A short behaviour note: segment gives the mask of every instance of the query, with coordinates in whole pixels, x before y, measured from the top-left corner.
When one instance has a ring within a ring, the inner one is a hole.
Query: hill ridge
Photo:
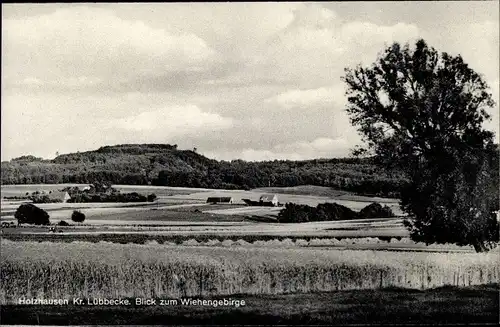
[[[375,165],[373,158],[331,158],[296,161],[290,160],[278,160],[255,162],[247,162],[242,160],[222,161],[208,158],[192,150],[179,149],[177,145],[151,143],[153,144],[122,144],[102,146],[95,150],[62,154],[51,160],[46,160],[28,155],[13,159],[1,164],[1,181],[3,185],[16,184],[92,183],[96,181],[105,181],[113,184],[146,185],[231,189],[248,189],[272,186],[276,187],[306,185],[326,186],[363,195],[396,196],[400,188],[405,182],[404,176],[396,171],[385,171]]]

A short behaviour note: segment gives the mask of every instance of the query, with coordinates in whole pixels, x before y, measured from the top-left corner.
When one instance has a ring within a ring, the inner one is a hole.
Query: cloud
[[[345,104],[345,99],[343,85],[322,87],[314,89],[307,89],[303,90],[297,89],[290,90],[269,98],[265,100],[266,103],[277,104],[285,108],[312,106],[329,105],[334,104],[340,107]]]
[[[100,96],[89,96],[75,97],[70,94],[66,96],[55,94],[46,95],[42,93],[34,95],[2,95],[2,108],[9,107],[17,110],[2,110],[1,131],[2,160],[26,154],[31,154],[47,158],[53,157],[55,152],[66,153],[91,150],[107,145],[129,143],[162,143],[177,144],[181,147],[189,147],[192,139],[202,139],[208,135],[229,130],[237,122],[229,116],[216,113],[206,106],[190,104],[191,99],[182,99],[174,97],[160,97],[144,94],[129,94],[128,99]],[[175,105],[165,105],[165,103],[175,103]]]
[[[154,74],[160,71],[176,71],[180,69],[192,70],[201,69],[214,60],[217,55],[203,39],[190,32],[172,32],[162,28],[155,28],[139,20],[126,20],[119,17],[111,10],[80,6],[59,9],[52,13],[38,16],[10,19],[4,19],[2,23],[2,51],[5,62],[3,66],[11,79],[18,76],[30,76],[51,81],[61,79],[66,83],[68,78],[81,76],[87,78],[115,78]]]
[[[491,120],[484,123],[485,129],[495,132],[495,142],[498,143],[500,142],[500,101],[499,97],[500,93],[500,79],[496,79],[493,83],[489,83],[490,90],[492,94],[492,97],[495,102],[495,106],[491,108],[487,111],[491,116]]]
[[[349,156],[352,142],[343,138],[334,139],[326,137],[320,137],[310,142],[304,141],[300,141],[287,144],[279,144],[269,149],[261,149],[247,148],[240,151],[229,151],[225,149],[221,149],[216,151],[208,151],[204,153],[207,157],[223,160],[231,160],[240,159],[248,161],[281,160],[303,160],[319,158],[345,157]]]
[[[200,108],[195,105],[188,105],[184,106],[172,106],[150,111],[143,112],[137,115],[118,119],[110,122],[105,127],[109,129],[123,129],[131,132],[152,133],[160,132],[165,136],[176,136],[203,131],[212,131],[230,128],[233,124],[233,120],[227,117],[223,117],[218,114],[203,112]]]
[[[334,81],[338,81],[343,72],[344,67],[359,63],[366,64],[374,61],[379,51],[394,41],[407,42],[416,39],[420,34],[418,27],[413,24],[399,23],[387,26],[361,21],[343,23],[334,12],[318,5],[311,5],[297,9],[294,13],[295,18],[289,25],[272,36],[260,51],[260,56],[256,57],[252,65],[253,74],[261,78],[272,76],[277,80],[295,80],[298,84],[310,86],[330,84]]]
[[[493,88],[493,94],[498,95],[498,9],[498,4],[486,3],[474,6],[474,16],[469,16],[470,6],[445,5],[429,2],[424,6],[347,3],[206,3],[35,5],[5,5],[2,13],[2,158],[28,153],[44,156],[58,152],[82,151],[108,144],[160,142],[175,143],[182,147],[195,147],[226,158],[305,158],[309,156],[334,156],[342,146],[339,139],[354,145],[359,139],[344,110],[346,99],[341,78],[345,67],[372,64],[379,52],[392,42],[410,42],[421,36],[438,50],[461,55]],[[498,106],[491,111],[494,120],[486,126],[498,131]],[[336,148],[325,140],[337,140]]]
[[[500,68],[499,64],[500,40],[500,28],[497,14],[497,21],[488,20],[470,23],[466,22],[458,26],[454,25],[444,27],[443,33],[436,33],[433,31],[426,31],[423,36],[431,46],[435,47],[438,51],[447,52],[453,55],[461,55],[466,63],[472,68],[486,77],[489,82],[497,80]]]

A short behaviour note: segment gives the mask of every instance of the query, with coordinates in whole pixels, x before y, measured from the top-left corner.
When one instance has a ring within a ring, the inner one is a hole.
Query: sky
[[[198,153],[220,160],[255,160],[330,158],[348,156],[355,145],[361,144],[361,138],[350,124],[346,112],[345,84],[340,80],[345,68],[372,64],[382,50],[393,42],[413,43],[421,37],[439,51],[462,56],[469,65],[485,78],[497,103],[499,92],[499,1],[357,2],[210,3],[100,4],[2,4],[1,161],[28,154],[49,159],[64,153],[93,150],[102,146],[129,143],[160,143],[177,144],[180,149],[197,149]],[[485,127],[499,134],[499,105],[489,111],[493,118]]]

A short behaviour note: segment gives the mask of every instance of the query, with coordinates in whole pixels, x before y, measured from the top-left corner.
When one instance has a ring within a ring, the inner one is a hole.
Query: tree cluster
[[[62,191],[67,191],[71,198],[67,202],[74,203],[105,202],[154,202],[157,197],[154,193],[152,193],[146,196],[136,192],[126,193],[122,193],[118,190],[112,187],[110,182],[94,182],[89,189],[81,190],[77,186],[64,188]]]
[[[225,161],[212,160],[192,151],[178,150],[176,146],[145,144],[105,147],[97,150],[58,156],[54,160],[23,162],[16,161],[2,162],[2,183],[7,184],[72,183],[91,183],[97,180],[108,181],[113,184],[174,186],[228,189],[249,189],[268,186],[289,187],[300,185],[313,185],[330,187],[363,195],[371,195],[391,197],[397,197],[401,189],[407,181],[401,171],[382,169],[373,158],[322,159],[301,161],[279,160],[260,162],[246,162],[241,160]]]
[[[25,224],[44,225],[50,225],[49,215],[46,211],[30,203],[26,203],[19,206],[15,213],[14,217],[18,220],[18,224],[22,224],[27,223]]]
[[[382,206],[378,203],[374,202],[364,208],[359,212],[354,211],[347,207],[336,203],[322,203],[314,207],[292,203],[287,203],[284,209],[281,210],[278,215],[278,221],[281,223],[297,223],[319,221],[326,221],[347,220],[369,218],[379,218],[392,217],[395,215],[388,206]]]

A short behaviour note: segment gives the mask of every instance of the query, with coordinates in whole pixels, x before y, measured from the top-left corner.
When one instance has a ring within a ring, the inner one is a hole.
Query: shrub
[[[322,204],[318,204],[316,211],[317,218],[314,220],[325,220],[329,221],[334,220],[349,220],[358,218],[358,213],[345,206],[334,203],[324,203]]]
[[[136,192],[128,193],[121,193],[115,192],[110,194],[102,193],[89,194],[89,193],[82,192],[74,195],[68,202],[75,203],[83,203],[98,202],[100,203],[105,202],[109,203],[110,202],[146,202],[151,195],[147,197]]]
[[[71,217],[72,221],[80,223],[84,221],[86,217],[85,218],[85,214],[79,211],[75,210],[72,215]]]
[[[31,197],[34,204],[35,203],[58,203],[63,201],[59,199],[55,199],[48,197],[50,196],[43,194],[45,195],[34,195]]]
[[[383,206],[376,202],[375,202],[371,204],[362,209],[359,213],[360,218],[385,218],[392,217],[395,215],[392,211],[387,205]]]
[[[44,210],[30,203],[26,203],[19,206],[15,213],[14,217],[17,219],[19,224],[25,223],[39,225],[46,225],[50,224],[49,218],[49,214]]]
[[[56,225],[61,226],[70,226],[70,224],[63,220],[61,221]]]
[[[147,197],[147,201],[150,202],[154,202],[157,198],[156,194],[152,193],[153,194],[149,194]]]
[[[345,206],[335,203],[326,203],[318,204],[317,207],[313,207],[305,205],[300,205],[288,202],[278,215],[278,221],[284,223],[296,223],[312,221],[325,221],[348,220],[363,218],[383,218],[392,217],[395,215],[387,205],[382,207],[379,203],[374,202],[364,208],[358,213]]]
[[[296,223],[312,221],[323,221],[344,220],[357,219],[359,214],[345,206],[334,203],[328,203],[318,204],[317,208],[306,205],[300,205],[292,203],[287,203],[284,208],[278,215],[278,221],[288,223]]]

